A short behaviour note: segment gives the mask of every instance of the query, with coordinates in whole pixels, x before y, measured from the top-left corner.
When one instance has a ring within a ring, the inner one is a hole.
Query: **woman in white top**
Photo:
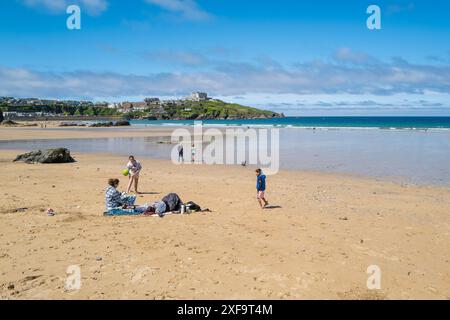
[[[128,161],[127,167],[129,170],[129,181],[127,189],[127,193],[129,193],[133,184],[134,184],[134,189],[136,194],[139,194],[138,190],[139,176],[142,167],[139,161],[135,160],[134,156],[130,156],[129,159],[129,163]]]

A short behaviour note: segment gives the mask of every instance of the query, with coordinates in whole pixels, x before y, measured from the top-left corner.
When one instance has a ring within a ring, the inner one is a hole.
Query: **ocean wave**
[[[316,130],[326,131],[343,130],[375,130],[398,131],[425,131],[423,132],[432,131],[445,132],[450,131],[450,128],[442,127],[392,127],[370,126],[313,126],[309,125],[283,124],[232,124],[234,123],[226,124],[204,124],[201,126],[208,128],[231,128],[266,129],[276,128],[281,129],[293,129]],[[153,127],[191,127],[195,125],[191,123],[160,123],[156,124],[142,123],[132,123],[132,126],[146,127],[144,126]]]
[[[236,120],[208,120],[200,121],[204,127],[211,128],[265,128],[321,130],[373,130],[410,131],[450,131],[450,117],[289,117],[281,119],[258,119]],[[195,121],[191,120],[161,120],[157,121],[135,120],[130,122],[136,126],[187,127],[195,125]]]

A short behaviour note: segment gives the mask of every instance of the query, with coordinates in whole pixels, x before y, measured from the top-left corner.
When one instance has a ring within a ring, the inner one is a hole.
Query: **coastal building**
[[[43,105],[47,106],[51,106],[56,104],[54,100],[41,100],[42,104]]]
[[[93,102],[89,101],[80,101],[78,105],[81,106],[89,107],[94,105]]]
[[[151,98],[148,98],[144,99],[145,103],[148,105],[159,105],[160,103],[160,99],[155,97]]]
[[[121,112],[126,113],[136,111],[143,111],[149,108],[146,102],[123,102],[118,107],[118,111]]]
[[[148,108],[147,103],[145,102],[134,102],[133,101],[132,106],[133,111],[143,111]]]
[[[17,117],[18,117],[18,112],[12,112],[4,111],[3,114],[4,118],[7,119],[11,119]]]
[[[120,104],[118,103],[109,103],[107,107],[110,109],[116,109],[120,107]]]
[[[52,117],[56,115],[52,113],[38,112],[24,112],[8,111],[4,111],[3,114],[5,118],[10,120],[14,119],[33,118]]]
[[[31,106],[32,105],[38,105],[39,101],[38,99],[32,98],[26,98],[28,99],[24,99],[24,103],[27,105]]]
[[[208,100],[208,96],[207,93],[199,92],[193,92],[188,99],[188,100],[200,102],[198,101],[204,101]]]
[[[106,108],[108,107],[108,103],[106,102],[96,102],[94,106],[98,108]]]

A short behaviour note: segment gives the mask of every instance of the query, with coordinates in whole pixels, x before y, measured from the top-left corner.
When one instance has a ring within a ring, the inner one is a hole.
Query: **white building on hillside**
[[[204,101],[208,100],[208,96],[207,93],[199,92],[193,92],[189,98],[188,99],[188,100],[195,101]]]

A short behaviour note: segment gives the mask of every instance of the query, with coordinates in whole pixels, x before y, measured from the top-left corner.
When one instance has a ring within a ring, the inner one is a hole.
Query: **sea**
[[[450,187],[450,117],[287,117],[279,119],[235,120],[213,120],[201,121],[204,128],[250,128],[279,129],[279,169],[313,171],[348,174],[371,177],[404,183]],[[110,153],[126,157],[131,154],[137,157],[146,157],[170,160],[173,147],[168,137],[149,137],[42,140],[0,141],[0,149],[11,149],[30,150],[57,147],[68,147],[73,153],[82,152],[93,152]],[[194,121],[161,121],[133,120],[130,127],[120,128],[85,128],[68,130],[118,130],[127,131],[136,128],[170,127],[174,129],[194,126]]]
[[[340,117],[290,117],[270,119],[258,119],[226,120],[208,120],[202,121],[204,125],[217,126],[246,126],[290,128],[344,128],[375,129],[398,130],[404,129],[411,130],[421,130],[438,129],[450,130],[450,117],[358,117],[342,116]],[[153,121],[147,120],[133,120],[132,125],[157,126],[168,126],[193,125],[195,121],[191,120],[157,120]]]

